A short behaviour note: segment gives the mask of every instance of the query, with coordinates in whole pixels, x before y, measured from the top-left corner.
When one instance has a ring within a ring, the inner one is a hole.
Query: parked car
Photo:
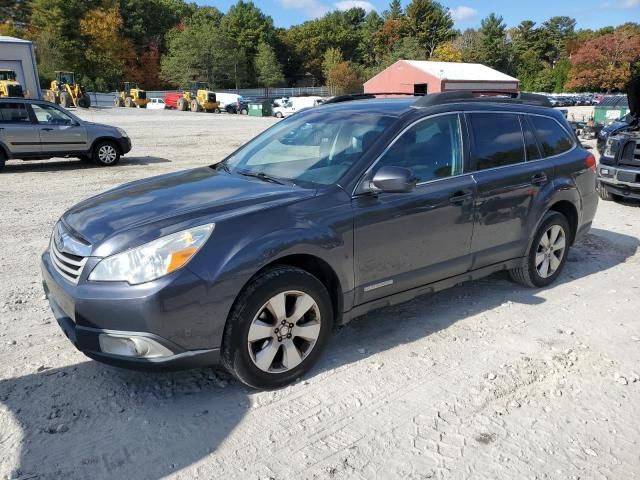
[[[151,96],[150,101],[147,105],[146,109],[166,109],[166,105],[164,99],[162,98],[156,97],[152,97]]]
[[[75,157],[88,161],[92,160],[97,164],[103,166],[113,166],[119,162],[120,157],[131,150],[131,142],[126,132],[121,128],[85,121],[59,106],[46,101],[29,99],[3,98],[0,102],[0,171],[4,166],[6,161],[11,159],[32,160],[50,159],[56,157]]]
[[[616,200],[622,197],[640,199],[640,75],[636,75],[628,84],[627,91],[629,113],[626,117],[622,127],[609,132],[601,157],[598,171],[599,193],[602,200]]]
[[[286,117],[300,110],[320,105],[322,102],[322,98],[318,96],[307,96],[303,97],[287,97],[274,101],[273,116],[280,118]]]
[[[342,96],[320,107],[305,110],[269,128],[218,164],[133,182],[84,201],[68,210],[58,221],[42,261],[43,286],[56,319],[73,344],[88,356],[105,363],[136,368],[182,368],[221,363],[243,383],[257,388],[276,388],[294,381],[310,369],[326,345],[334,327],[370,311],[507,269],[516,282],[541,289],[559,278],[572,243],[589,229],[597,207],[594,156],[579,144],[563,116],[539,96],[475,98],[470,92],[448,92],[419,98],[350,100]]]

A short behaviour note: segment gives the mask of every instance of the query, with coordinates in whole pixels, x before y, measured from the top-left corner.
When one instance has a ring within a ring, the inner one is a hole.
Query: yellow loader
[[[0,97],[24,97],[23,88],[17,80],[15,71],[7,69],[0,69]]]
[[[71,72],[55,71],[56,78],[51,83],[51,88],[45,91],[45,100],[58,104],[66,108],[73,106],[84,108],[89,108],[91,103],[89,96],[81,85],[75,81],[75,73]]]
[[[140,88],[137,83],[129,82],[124,82],[122,91],[118,91],[114,100],[114,107],[133,107],[146,108],[150,101],[147,97],[145,90]]]
[[[210,90],[208,84],[204,82],[192,82],[189,86],[188,90],[184,91],[182,96],[177,101],[177,109],[183,111],[189,110],[193,112],[197,112],[202,111],[220,113],[219,104],[216,99],[216,93]]]

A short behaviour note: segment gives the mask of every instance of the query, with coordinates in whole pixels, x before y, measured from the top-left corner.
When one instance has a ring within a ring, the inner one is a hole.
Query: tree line
[[[34,40],[39,71],[44,86],[52,79],[55,70],[72,70],[87,88],[99,91],[114,90],[123,80],[136,81],[148,89],[186,86],[189,81],[204,81],[217,88],[270,87],[278,85],[328,85],[338,92],[359,91],[363,82],[399,59],[430,60],[483,63],[520,79],[522,89],[529,91],[621,91],[632,74],[640,70],[640,23],[630,23],[596,30],[576,28],[576,20],[565,16],[555,16],[540,24],[527,20],[509,29],[500,15],[492,14],[481,20],[480,27],[456,31],[450,10],[433,0],[413,0],[403,8],[399,0],[393,0],[382,14],[357,8],[332,11],[322,17],[286,28],[275,28],[272,18],[250,1],[239,0],[225,13],[214,7],[204,7],[181,0],[16,0],[0,7],[0,33]]]

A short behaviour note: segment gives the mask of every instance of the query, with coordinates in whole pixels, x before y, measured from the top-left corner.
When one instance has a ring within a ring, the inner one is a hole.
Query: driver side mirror
[[[417,180],[410,170],[402,167],[388,166],[384,166],[377,171],[371,181],[374,193],[377,191],[391,193],[407,193],[412,191],[416,188]]]

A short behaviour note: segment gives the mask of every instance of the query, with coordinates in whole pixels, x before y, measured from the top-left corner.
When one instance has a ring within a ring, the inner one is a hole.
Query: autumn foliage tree
[[[631,71],[634,64],[640,61],[640,34],[621,31],[616,32],[589,40],[576,50],[571,59],[571,69],[566,88],[577,91],[622,91],[631,75]]]

